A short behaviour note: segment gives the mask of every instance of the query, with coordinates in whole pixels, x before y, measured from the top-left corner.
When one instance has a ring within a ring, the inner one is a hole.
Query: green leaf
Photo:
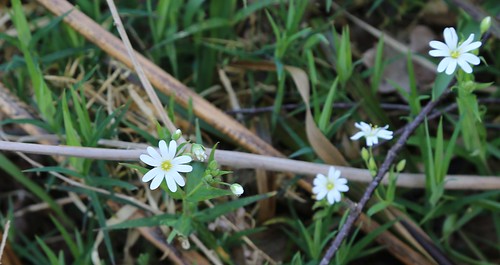
[[[44,241],[37,236],[35,236],[37,242],[40,246],[48,258],[51,264],[54,265],[58,265],[59,263],[59,261],[56,255]]]
[[[102,187],[111,187],[109,188],[118,187],[123,188],[127,190],[135,190],[138,188],[132,184],[128,182],[116,179],[114,179],[111,177],[97,177],[89,176],[85,179],[87,180],[89,185],[93,186]]]
[[[36,196],[49,205],[52,210],[67,224],[72,224],[71,220],[67,217],[62,209],[46,191],[29,178],[24,175],[18,167],[9,160],[2,154],[0,152],[0,168],[14,178],[14,179],[25,187]]]
[[[337,77],[333,82],[330,88],[322,111],[320,117],[318,124],[318,126],[323,133],[326,134],[328,125],[330,124],[330,120],[332,115],[332,108],[335,95],[336,95],[339,78]]]
[[[23,170],[23,172],[57,172],[63,174],[72,176],[77,177],[83,179],[85,179],[85,176],[73,170],[67,168],[56,166],[49,166],[51,167],[46,167],[34,168]]]
[[[63,92],[62,99],[62,107],[64,124],[66,137],[66,144],[70,146],[81,146],[81,142],[79,137],[73,125],[73,119],[71,116],[68,105],[65,92]],[[69,159],[70,163],[77,171],[81,172],[83,169],[83,165],[84,159],[75,157],[70,157]]]
[[[454,77],[453,75],[447,75],[447,74],[443,72],[444,73],[438,73],[433,85],[432,90],[432,100],[434,101],[439,98],[443,92],[447,89],[451,81]]]
[[[118,224],[108,226],[103,229],[106,229],[111,230],[122,229],[126,229],[142,227],[153,227],[158,226],[165,222],[167,220],[174,221],[178,220],[180,216],[177,214],[163,214],[159,215],[156,215],[149,217],[142,218],[129,220],[124,221]]]
[[[79,250],[72,237],[68,232],[64,226],[55,218],[51,215],[50,216],[50,217],[52,221],[60,233],[68,247],[73,257],[76,258],[80,255]]]
[[[211,221],[222,215],[235,210],[242,207],[255,202],[261,200],[274,196],[277,192],[269,192],[271,193],[259,194],[254,196],[242,198],[236,200],[221,204],[217,205],[213,208],[208,208],[193,214],[193,218],[195,218],[201,222],[206,222]]]
[[[372,216],[378,212],[381,211],[391,205],[390,204],[390,203],[386,201],[382,201],[378,202],[372,206],[370,208],[367,212],[368,217],[369,216]]]
[[[95,212],[97,216],[97,219],[101,228],[103,228],[107,227],[105,214],[98,196],[97,195],[94,191],[88,191],[89,198]],[[115,264],[115,260],[112,246],[111,241],[109,234],[109,230],[103,229],[103,236],[105,245],[112,264]]]

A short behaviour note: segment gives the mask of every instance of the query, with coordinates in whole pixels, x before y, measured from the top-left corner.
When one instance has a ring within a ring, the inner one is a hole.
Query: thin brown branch
[[[423,122],[425,117],[435,108],[442,99],[452,93],[450,89],[447,89],[437,100],[429,102],[414,119],[413,121],[406,126],[401,136],[395,144],[390,149],[375,178],[369,184],[360,200],[349,214],[346,221],[335,238],[322,259],[319,265],[327,265],[342,243],[349,233],[356,220],[357,220],[367,202],[372,196],[375,190],[388,172],[390,167],[394,162],[398,153],[404,146],[409,137],[418,126]]]

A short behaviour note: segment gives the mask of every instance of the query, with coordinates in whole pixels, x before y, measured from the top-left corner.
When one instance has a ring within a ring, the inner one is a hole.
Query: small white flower
[[[387,130],[389,126],[387,125],[383,127],[372,126],[364,122],[359,122],[361,123],[355,123],[355,127],[356,127],[361,130],[361,131],[349,138],[352,140],[357,140],[362,137],[365,137],[367,146],[371,146],[375,144],[378,144],[378,138],[389,140],[393,138],[393,132],[388,130]]]
[[[432,41],[428,44],[436,50],[429,51],[429,55],[436,57],[444,57],[438,66],[437,71],[442,72],[446,70],[446,74],[451,75],[455,71],[457,64],[467,73],[472,73],[472,67],[468,64],[477,65],[480,63],[479,57],[469,52],[476,49],[483,44],[479,41],[473,42],[474,38],[474,34],[471,34],[463,43],[458,46],[458,37],[454,28],[450,27],[444,29],[444,37],[445,43],[438,41]]]
[[[175,157],[177,149],[177,144],[174,140],[170,141],[168,148],[165,141],[161,140],[159,143],[159,153],[152,147],[148,147],[147,151],[149,155],[143,154],[139,157],[141,161],[149,165],[155,167],[147,172],[142,178],[143,183],[153,180],[150,185],[151,190],[157,189],[165,178],[169,190],[173,192],[177,192],[177,184],[181,187],[185,185],[185,180],[178,172],[187,173],[192,171],[192,166],[183,164],[193,161],[191,157],[183,155],[178,157]]]
[[[231,190],[233,194],[239,196],[244,193],[244,191],[243,187],[239,184],[235,183],[230,186],[230,190]]]
[[[203,162],[207,159],[207,155],[205,151],[205,149],[202,145],[198,144],[193,144],[191,150],[192,153],[194,157],[195,158],[199,161]]]
[[[312,190],[316,196],[316,200],[321,200],[326,197],[328,202],[331,204],[341,201],[341,192],[346,192],[350,189],[347,185],[347,179],[340,177],[341,172],[333,167],[330,167],[327,177],[322,174],[317,174],[313,182],[314,186]]]

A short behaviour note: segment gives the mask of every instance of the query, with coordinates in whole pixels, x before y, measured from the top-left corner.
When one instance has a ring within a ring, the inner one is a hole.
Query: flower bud
[[[361,151],[361,155],[363,160],[366,161],[368,161],[369,157],[369,153],[367,149],[363,147]]]
[[[207,154],[205,153],[205,149],[203,145],[197,144],[193,144],[191,148],[191,153],[192,151],[193,158],[197,159],[199,161],[204,162],[207,158]]]
[[[206,182],[210,184],[214,182],[214,178],[213,177],[210,173],[205,172],[204,179]]]
[[[244,191],[243,187],[239,184],[235,183],[230,186],[230,189],[233,194],[237,196],[239,196],[244,193]]]
[[[400,172],[404,170],[406,164],[406,160],[405,159],[401,160],[397,165],[396,168],[397,172]]]
[[[486,17],[481,21],[480,26],[480,30],[482,36],[486,31],[488,31],[491,26],[491,18],[492,17],[488,16]]]
[[[172,135],[172,140],[173,140],[177,141],[182,135],[182,133],[180,129],[177,129]]]
[[[373,170],[375,171],[377,170],[377,166],[375,160],[374,161],[373,157],[370,157],[368,164],[369,170]]]
[[[208,169],[213,170],[214,170],[218,168],[218,164],[216,160],[212,160],[212,162],[211,160],[208,166]]]

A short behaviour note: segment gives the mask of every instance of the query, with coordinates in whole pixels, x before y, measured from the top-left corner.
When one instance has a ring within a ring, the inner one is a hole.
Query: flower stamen
[[[170,160],[167,160],[161,163],[161,169],[165,171],[168,171],[172,168],[172,164]]]
[[[451,50],[450,56],[455,59],[458,59],[460,56],[460,52],[457,50],[453,50],[452,52]]]

